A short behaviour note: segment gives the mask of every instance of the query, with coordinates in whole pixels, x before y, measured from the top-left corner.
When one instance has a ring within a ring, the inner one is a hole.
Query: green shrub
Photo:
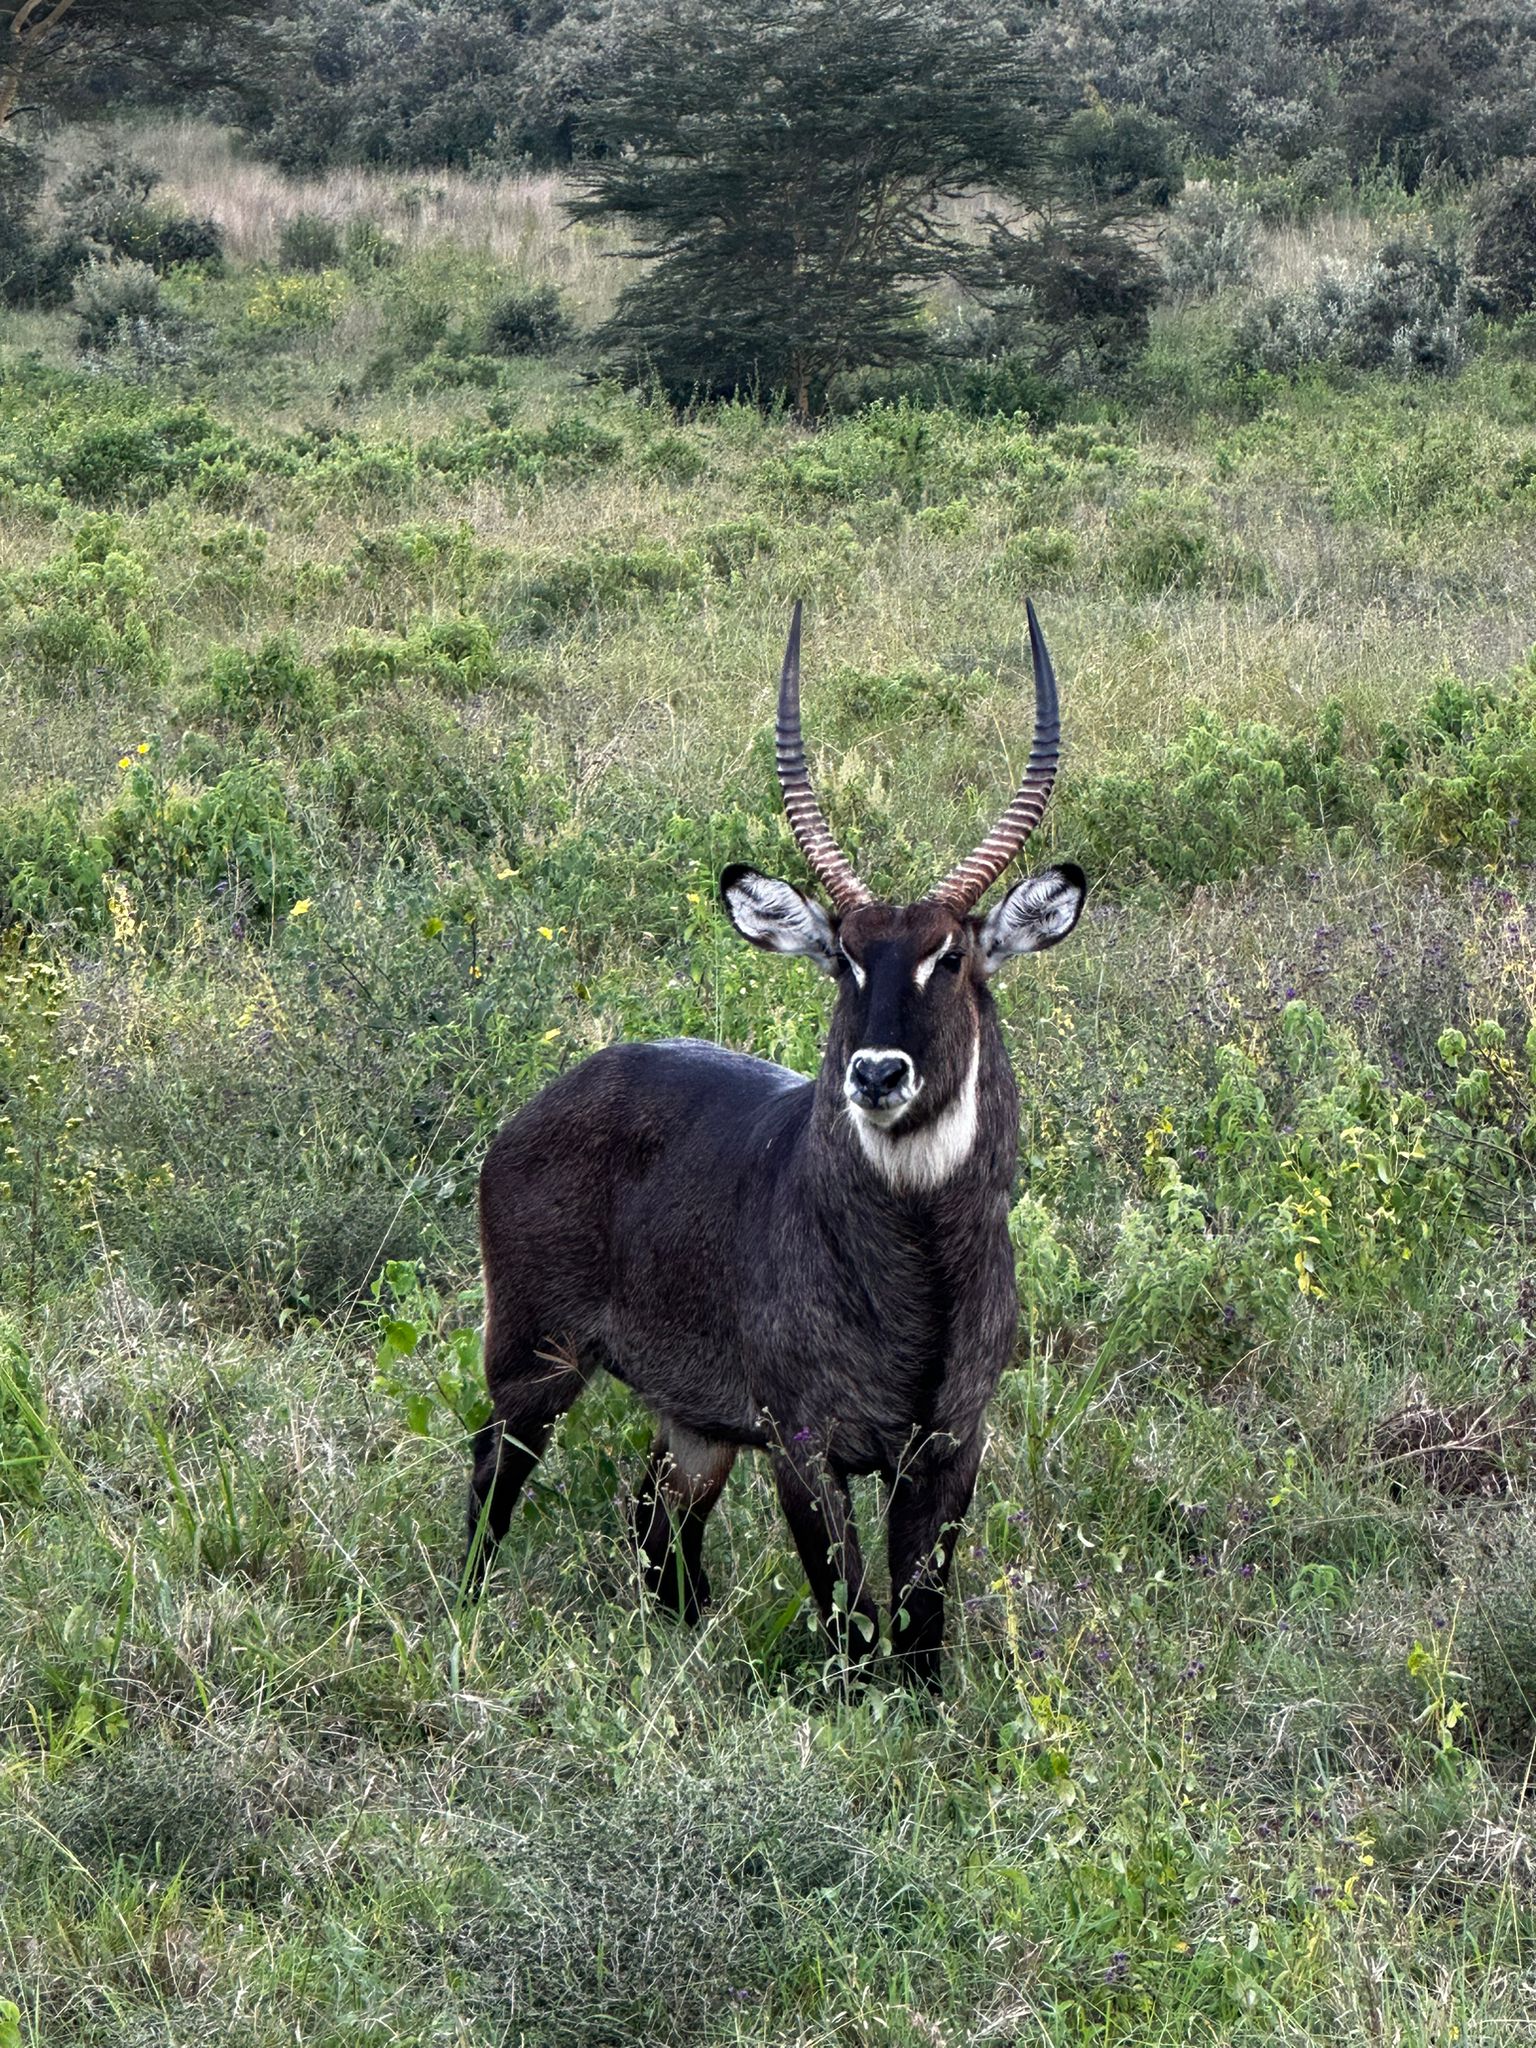
[[[1500,318],[1511,319],[1536,310],[1536,162],[1512,167],[1480,195],[1475,210],[1469,262],[1482,297]]]
[[[526,820],[526,763],[516,742],[493,750],[480,749],[447,710],[431,700],[367,700],[338,716],[326,734],[326,754],[303,769],[304,784],[331,808],[342,835],[364,834],[391,847],[405,866],[415,866],[434,851],[516,844]]]
[[[1023,597],[1045,588],[1069,574],[1078,561],[1080,550],[1076,536],[1067,529],[1056,527],[1038,527],[1013,536],[1005,543],[997,559],[996,570]]]
[[[1324,1302],[1358,1315],[1395,1319],[1406,1305],[1426,1302],[1473,1252],[1481,1230],[1478,1185],[1470,1173],[1479,1142],[1476,1123],[1390,1081],[1310,1005],[1292,999],[1261,1046],[1228,1044],[1216,1050],[1215,1080],[1201,1101],[1158,1119],[1144,1147],[1147,1200],[1131,1205],[1122,1221],[1107,1287],[1110,1355],[1151,1351],[1200,1369],[1231,1360],[1261,1342],[1284,1346],[1299,1304]]]
[[[198,581],[203,590],[243,600],[252,596],[262,581],[269,545],[269,536],[264,529],[244,523],[235,523],[203,536],[198,543]]]
[[[1511,688],[1468,686],[1452,679],[1439,682],[1418,719],[1407,730],[1386,729],[1377,763],[1391,794],[1383,804],[1378,819],[1385,838],[1411,857],[1465,858],[1498,863],[1536,859],[1536,659],[1535,655]]]
[[[696,537],[706,554],[713,573],[724,581],[744,573],[753,563],[776,552],[779,541],[777,530],[760,516],[748,515],[743,517],[716,523],[701,530]]]
[[[1254,215],[1246,204],[1217,189],[1187,195],[1175,209],[1160,246],[1163,274],[1169,295],[1179,301],[1196,301],[1212,298],[1222,291],[1248,283],[1253,275],[1257,251]]]
[[[283,271],[317,273],[338,268],[342,263],[344,251],[342,233],[336,222],[322,215],[301,211],[287,218],[280,229],[278,247],[278,264]]]
[[[1454,248],[1400,238],[1384,245],[1366,268],[1355,274],[1326,269],[1309,291],[1270,297],[1250,309],[1237,326],[1236,345],[1240,359],[1259,369],[1288,373],[1313,362],[1357,369],[1390,368],[1400,373],[1448,374],[1462,367],[1470,351],[1470,301],[1465,270]]]
[[[1206,507],[1199,503],[1178,501],[1155,492],[1139,493],[1113,515],[1111,561],[1116,581],[1135,593],[1153,596],[1197,589],[1211,580],[1218,552]]]
[[[385,685],[418,686],[457,698],[504,683],[509,677],[490,628],[477,615],[418,620],[402,635],[371,635],[356,630],[326,656],[326,671],[349,697]]]
[[[160,180],[156,170],[127,155],[106,155],[80,168],[62,181],[55,196],[63,231],[60,241],[77,251],[80,262],[91,256],[122,263],[144,263],[159,274],[185,263],[216,263],[222,255],[223,236],[216,222],[152,203],[150,195]]]
[[[220,649],[209,663],[205,680],[216,709],[248,728],[266,720],[280,727],[312,725],[334,708],[335,694],[315,668],[301,659],[295,641],[289,636],[270,636],[251,654],[237,648]]]
[[[540,635],[557,624],[591,610],[697,589],[706,574],[702,561],[690,550],[678,551],[662,543],[649,543],[626,549],[609,549],[594,545],[582,553],[551,564],[524,587],[522,621],[525,631]]]
[[[486,355],[508,357],[554,353],[570,339],[571,327],[559,289],[551,283],[529,283],[516,286],[499,295],[484,317],[481,346]]]
[[[1149,772],[1109,772],[1070,793],[1070,826],[1063,825],[1066,838],[1094,876],[1124,886],[1153,878],[1179,891],[1235,879],[1283,857],[1319,831],[1369,819],[1374,786],[1342,753],[1342,716],[1337,706],[1328,706],[1314,735],[1287,736],[1263,724],[1247,723],[1229,731],[1209,712],[1196,713],[1187,732]]]
[[[394,268],[401,258],[401,244],[387,234],[377,222],[360,214],[348,221],[342,239],[342,264],[354,278],[363,279],[377,272]]]
[[[334,268],[311,272],[279,273],[260,279],[245,306],[246,330],[252,341],[272,350],[330,331],[339,316],[351,286],[345,272]]]
[[[114,521],[87,520],[77,529],[70,552],[52,558],[38,570],[0,582],[0,617],[15,653],[41,680],[54,683],[95,673],[142,683],[160,680],[165,673],[164,644],[168,621],[159,577],[143,558],[122,545]]]
[[[1110,108],[1101,103],[1082,108],[1068,118],[1056,140],[1056,164],[1068,190],[1094,207],[1137,205],[1166,208],[1184,186],[1183,141],[1175,125],[1140,107]]]
[[[113,414],[87,423],[55,445],[44,459],[68,498],[82,503],[143,502],[184,484],[196,489],[205,472],[221,470],[231,479],[241,475],[252,452],[240,436],[214,422],[203,405],[196,405],[144,412]]]
[[[77,790],[66,784],[37,797],[0,809],[0,925],[34,930],[60,924],[81,934],[99,929],[105,921],[106,901],[104,893],[105,851],[99,839],[83,829],[81,800]]]
[[[253,920],[271,921],[285,916],[310,884],[310,864],[275,769],[260,761],[238,761],[203,790],[189,790],[165,779],[154,763],[129,759],[120,796],[101,819],[100,835],[110,865],[133,879],[158,900],[173,906],[181,889],[190,888],[203,902],[222,896],[239,933],[251,930]]]
[[[178,341],[184,324],[164,300],[160,278],[148,264],[134,259],[92,261],[77,276],[70,305],[78,320],[76,344],[81,353],[103,354],[115,348],[136,356],[145,363],[164,363],[182,359]]]
[[[442,348],[433,351],[410,368],[403,377],[404,387],[411,392],[463,389],[492,390],[501,382],[502,367],[494,357],[453,348]]]
[[[16,141],[12,126],[0,133],[0,304],[53,306],[68,297],[70,279],[88,253],[73,242],[45,236],[38,210],[46,177],[42,154]]]

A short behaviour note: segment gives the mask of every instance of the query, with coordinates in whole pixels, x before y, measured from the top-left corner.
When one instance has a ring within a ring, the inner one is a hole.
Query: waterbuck
[[[1019,1307],[1007,1217],[1019,1132],[1019,1100],[988,982],[1010,958],[1058,943],[1075,927],[1087,890],[1081,869],[1065,864],[1019,882],[982,918],[974,906],[1021,850],[1048,801],[1060,752],[1054,670],[1031,605],[1028,612],[1035,690],[1035,736],[1021,786],[994,831],[921,902],[877,902],[835,844],[809,782],[800,728],[798,604],[783,665],[777,716],[777,768],[792,834],[832,907],[742,864],[724,870],[720,894],[738,932],[758,948],[813,959],[837,984],[825,1054],[816,1079],[696,1040],[614,1044],[547,1086],[495,1138],[479,1183],[487,1315],[484,1356],[493,1417],[477,1434],[469,1505],[472,1570],[498,1540],[557,1419],[600,1366],[631,1386],[659,1424],[638,1505],[637,1533],[647,1584],[689,1621],[710,1597],[701,1557],[704,1528],[742,1446],[769,1452],[782,1505],[829,1634],[851,1661],[877,1645],[880,1631],[851,1516],[849,1479],[877,1472],[887,1485],[893,1648],[907,1676],[937,1687],[949,1559],[976,1480],[987,1406],[1013,1349]]]

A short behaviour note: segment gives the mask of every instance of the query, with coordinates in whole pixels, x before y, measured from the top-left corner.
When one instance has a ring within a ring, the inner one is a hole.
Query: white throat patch
[[[975,1146],[979,1125],[979,1032],[974,1041],[966,1075],[954,1099],[925,1126],[908,1137],[897,1128],[883,1128],[854,1104],[848,1104],[848,1115],[865,1158],[890,1185],[903,1191],[920,1192],[940,1187],[963,1164]]]

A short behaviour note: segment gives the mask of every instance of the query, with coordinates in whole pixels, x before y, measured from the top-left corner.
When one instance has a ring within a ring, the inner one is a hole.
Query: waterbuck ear
[[[1021,881],[996,904],[982,924],[978,941],[978,960],[982,973],[992,975],[1010,958],[1048,948],[1068,936],[1077,923],[1086,898],[1087,884],[1082,869],[1068,862]]]
[[[766,950],[812,958],[827,971],[833,970],[837,956],[832,926],[820,905],[786,882],[766,876],[749,866],[737,864],[728,867],[721,876],[721,898],[737,931],[750,942]]]

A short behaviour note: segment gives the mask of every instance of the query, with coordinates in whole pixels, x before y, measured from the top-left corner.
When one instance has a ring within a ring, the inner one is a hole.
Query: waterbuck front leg
[[[651,1451],[636,1508],[636,1534],[642,1556],[644,1580],[651,1594],[691,1625],[697,1622],[710,1599],[710,1585],[701,1560],[705,1525],[726,1483],[736,1456],[736,1446],[703,1438],[671,1422],[662,1426]]]
[[[888,1549],[893,1608],[892,1645],[902,1677],[935,1693],[940,1690],[946,1585],[959,1532],[973,1494],[981,1453],[980,1432],[966,1442],[930,1438],[894,1476],[889,1503]]]
[[[879,1647],[879,1610],[866,1589],[863,1560],[854,1523],[846,1476],[807,1442],[776,1449],[772,1457],[779,1498],[828,1633],[839,1654],[851,1665],[859,1664]]]

